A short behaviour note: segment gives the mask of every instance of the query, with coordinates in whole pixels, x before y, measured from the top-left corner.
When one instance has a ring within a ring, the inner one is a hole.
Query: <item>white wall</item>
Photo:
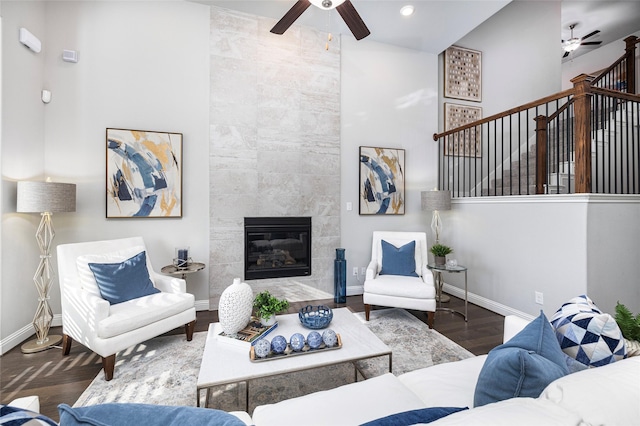
[[[3,120],[2,161],[3,165],[2,302],[2,342],[21,341],[33,332],[31,324],[37,299],[32,279],[39,258],[34,236],[39,217],[15,213],[15,180],[51,177],[55,180],[77,183],[77,212],[54,215],[55,244],[138,235],[144,236],[155,270],[171,262],[176,246],[188,245],[195,260],[207,261],[209,252],[208,218],[209,166],[208,156],[209,92],[209,6],[182,1],[114,2],[9,2],[2,3],[3,23]],[[183,217],[179,219],[105,219],[105,130],[107,126],[183,133]],[[208,309],[208,272],[189,275],[187,289],[195,294],[199,309]],[[34,56],[17,42],[19,26],[26,26],[43,41],[43,52]],[[79,51],[79,63],[72,64],[61,61],[62,48]],[[60,313],[60,295],[57,281],[51,291],[51,303],[55,315]],[[52,91],[53,100],[45,106],[39,99],[42,87]]]
[[[588,241],[587,250],[587,268],[588,294],[601,310],[612,313],[618,301],[623,304],[635,314],[640,313],[640,287],[638,279],[640,275],[640,264],[639,260],[640,246],[640,227],[637,222],[640,215],[640,195],[591,195],[588,210],[589,220],[587,226]]]
[[[45,36],[45,8],[42,2],[2,2],[2,9],[2,178],[2,259],[2,274],[0,284],[0,314],[2,318],[0,332],[3,339],[27,325],[33,333],[31,323],[37,304],[37,292],[32,279],[39,261],[39,253],[34,236],[40,219],[39,215],[25,214],[16,214],[16,180],[43,179],[44,169],[44,106],[40,99],[40,91],[43,83],[46,44],[39,55],[33,52],[18,42],[19,27],[24,27],[41,39]]]
[[[374,230],[416,230],[427,228],[427,218],[421,211],[420,191],[432,188],[436,181],[436,147],[430,136],[437,130],[437,57],[434,55],[363,40],[357,41],[351,37],[342,36],[342,134],[341,157],[342,180],[341,189],[341,244],[346,250],[349,292],[357,291],[352,287],[363,284],[363,277],[358,281],[351,273],[353,267],[366,267],[371,259],[371,235]],[[359,198],[359,146],[368,146],[405,149],[406,167],[406,203],[405,214],[401,216],[360,216],[358,208]],[[353,203],[353,210],[346,211],[346,202]]]
[[[562,91],[574,87],[570,80],[581,74],[592,74],[608,67],[621,57],[625,51],[625,44],[624,40],[627,36],[586,53],[562,64]],[[640,56],[638,53],[638,48],[636,45],[636,65],[637,75],[640,76]],[[640,38],[640,31],[630,34]],[[636,81],[640,81],[640,78],[637,77]]]
[[[510,3],[477,28],[458,41],[454,45],[482,51],[482,100],[481,104],[442,97],[443,91],[441,82],[441,102],[458,103],[483,107],[483,118],[560,91],[560,58],[558,52],[558,28],[560,28],[560,2],[550,2],[516,1]],[[442,54],[439,61],[443,60]],[[440,69],[445,69],[441,64]]]

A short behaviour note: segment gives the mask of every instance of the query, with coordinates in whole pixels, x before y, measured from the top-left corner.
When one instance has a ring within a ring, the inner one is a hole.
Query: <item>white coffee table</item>
[[[343,363],[384,356],[388,356],[389,373],[392,371],[392,350],[372,332],[347,308],[333,309],[333,320],[328,327],[341,336],[343,348],[259,362],[251,362],[249,356],[249,347],[243,348],[227,343],[219,342],[217,336],[222,331],[219,323],[210,323],[197,382],[197,406],[200,406],[201,391],[206,391],[205,407],[209,404],[210,388],[228,384],[246,382],[246,411],[249,407],[249,382],[255,379]],[[297,314],[277,315],[278,327],[267,336],[269,340],[279,334],[289,338],[292,334],[299,332],[306,336],[311,331],[302,326]],[[354,365],[354,374],[357,379],[357,371]]]

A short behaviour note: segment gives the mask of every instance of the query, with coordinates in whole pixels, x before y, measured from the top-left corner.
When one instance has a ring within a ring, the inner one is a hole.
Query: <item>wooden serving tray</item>
[[[331,350],[342,349],[342,343],[340,334],[336,334],[337,338],[337,344],[332,347],[327,347],[323,342],[320,347],[312,350],[306,343],[301,351],[295,351],[291,348],[289,343],[287,343],[287,347],[283,353],[276,354],[271,350],[267,356],[268,357],[260,358],[256,356],[254,346],[251,346],[249,356],[251,362],[259,362],[290,358],[294,356],[304,355],[322,352]]]

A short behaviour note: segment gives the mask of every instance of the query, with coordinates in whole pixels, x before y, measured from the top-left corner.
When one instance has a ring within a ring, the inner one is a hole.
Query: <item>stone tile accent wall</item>
[[[270,280],[274,286],[279,282],[299,282],[322,291],[333,293],[333,261],[340,239],[340,40],[335,36],[328,50],[324,50],[328,34],[294,25],[282,36],[269,33],[275,20],[219,8],[212,6],[210,43],[211,61],[210,126],[210,243],[209,276],[211,307],[217,309],[220,293],[237,277],[243,277],[243,217],[256,216],[312,216],[312,276],[261,280],[260,285]]]

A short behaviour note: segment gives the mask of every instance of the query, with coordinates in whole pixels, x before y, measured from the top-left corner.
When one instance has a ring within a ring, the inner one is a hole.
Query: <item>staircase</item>
[[[625,55],[597,76],[581,75],[573,79],[573,88],[445,132],[434,135],[434,140],[441,142],[439,146],[439,188],[451,190],[454,197],[497,196],[540,194],[595,193],[640,194],[640,96],[636,94],[635,70],[637,37],[632,36],[625,39],[626,46]],[[482,147],[482,156],[477,158],[445,152],[444,146],[469,139],[471,134]],[[621,81],[621,75],[630,77]]]

